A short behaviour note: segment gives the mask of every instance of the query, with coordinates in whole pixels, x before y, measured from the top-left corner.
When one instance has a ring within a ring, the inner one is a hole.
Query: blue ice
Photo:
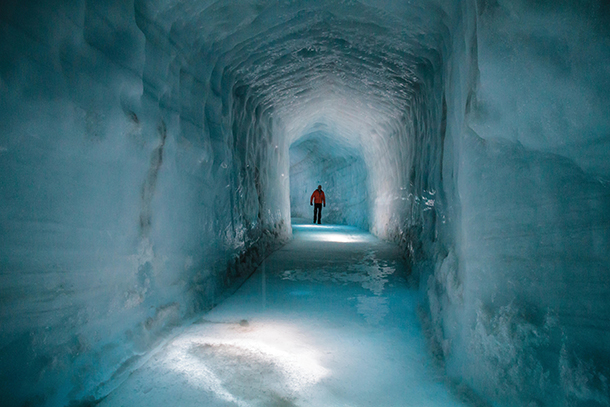
[[[311,225],[293,221],[294,239],[267,258],[249,280],[234,294],[156,351],[147,363],[132,374],[128,380],[101,403],[103,407],[135,405],[158,406],[337,406],[462,406],[458,395],[450,387],[428,353],[416,309],[418,294],[407,283],[403,261],[399,248],[355,227],[331,225]]]

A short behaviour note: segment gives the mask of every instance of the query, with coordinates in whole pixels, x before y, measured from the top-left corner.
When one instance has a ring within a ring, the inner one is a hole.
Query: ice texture
[[[455,245],[442,263],[437,253],[435,280],[425,282],[431,298],[436,295],[439,344],[444,344],[448,373],[462,378],[490,400],[507,405],[560,406],[610,405],[610,394],[606,378],[610,377],[610,327],[607,316],[610,309],[610,191],[608,159],[610,154],[610,118],[605,112],[610,107],[608,65],[610,54],[607,5],[600,2],[548,2],[504,1],[480,3],[477,25],[477,60],[479,79],[466,104],[466,127],[460,137],[457,189],[460,205],[459,219],[455,225]]]
[[[402,407],[406,402],[423,407],[465,407],[463,394],[439,380],[438,369],[425,349],[426,344],[417,320],[417,291],[410,288],[405,279],[402,252],[396,245],[382,241],[355,227],[333,225],[313,226],[308,223],[294,225],[294,240],[269,256],[258,270],[237,292],[155,352],[148,363],[129,377],[125,383],[100,403],[100,407],[139,405],[154,407],[178,404],[182,407],[201,406],[312,406],[371,406]]]
[[[291,214],[310,217],[309,196],[318,183],[328,192],[323,220],[368,228],[375,236],[398,243],[405,253],[412,281],[421,291],[420,317],[431,351],[452,381],[496,406],[610,405],[610,329],[607,316],[610,311],[610,71],[609,8],[603,0],[564,1],[488,0],[357,1],[101,0],[6,0],[0,4],[0,390],[3,404],[61,406],[102,397],[122,382],[175,329],[214,305],[251,272],[267,252],[290,236]]]

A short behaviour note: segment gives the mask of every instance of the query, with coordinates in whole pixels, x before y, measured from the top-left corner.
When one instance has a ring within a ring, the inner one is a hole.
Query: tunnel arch
[[[270,143],[286,156],[290,138],[303,133],[310,122],[320,116],[320,111],[330,113],[332,123],[340,123],[337,130],[340,137],[361,137],[360,143],[373,144],[366,154],[365,161],[379,169],[385,166],[392,176],[386,178],[381,170],[374,173],[382,182],[371,182],[378,189],[385,183],[384,189],[376,192],[380,198],[371,205],[380,208],[373,211],[372,230],[381,236],[397,238],[404,233],[404,225],[400,224],[405,216],[406,207],[393,204],[394,199],[409,200],[409,195],[397,197],[401,192],[402,172],[408,172],[401,167],[404,157],[388,158],[394,154],[404,154],[409,138],[428,137],[419,133],[434,132],[439,120],[439,97],[442,81],[440,50],[429,43],[439,45],[441,36],[430,35],[415,39],[401,28],[392,33],[385,27],[355,22],[324,11],[305,12],[297,8],[296,25],[282,23],[275,27],[243,42],[233,38],[230,51],[219,58],[214,71],[211,82],[216,74],[227,87],[231,82],[248,107],[235,111],[252,112],[254,119],[265,116],[272,119],[275,131],[269,135]],[[280,208],[268,208],[267,213],[281,213],[284,220],[287,215],[286,193],[278,195],[272,193],[274,202],[281,202]],[[316,64],[303,69],[303,62],[315,56]],[[248,56],[243,61],[231,62],[239,52]],[[406,115],[419,115],[414,126],[408,127],[413,119]],[[282,168],[279,173],[287,173],[286,163],[281,163]],[[261,63],[263,56],[273,55],[271,59]],[[395,214],[390,217],[380,215],[389,211]],[[382,163],[377,157],[384,157],[388,163]],[[383,54],[369,51],[383,49]],[[394,183],[390,185],[387,180],[394,178]],[[373,15],[380,13],[375,7]]]
[[[290,194],[291,216],[299,218],[311,218],[311,212],[309,201],[311,193],[318,185],[322,185],[328,205],[323,211],[325,223],[353,225],[368,230],[369,202],[366,165],[362,157],[362,152],[358,148],[340,140],[328,133],[328,128],[320,123],[316,123],[309,132],[293,142],[289,149],[290,163]]]

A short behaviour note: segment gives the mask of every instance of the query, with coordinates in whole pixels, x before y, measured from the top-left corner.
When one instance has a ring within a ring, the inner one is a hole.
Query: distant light
[[[370,241],[370,237],[366,235],[355,235],[339,233],[308,233],[306,237],[307,240],[315,240],[325,242],[348,243],[359,243],[366,242]]]
[[[297,233],[298,239],[310,241],[330,242],[341,243],[356,243],[369,242],[374,240],[374,237],[367,233],[355,227],[335,225],[315,225],[311,224],[307,225],[303,224],[293,225],[293,232]]]
[[[337,227],[338,226],[330,225],[316,225],[312,224],[308,225],[298,224],[293,224],[292,227],[297,230],[302,229],[336,229]]]

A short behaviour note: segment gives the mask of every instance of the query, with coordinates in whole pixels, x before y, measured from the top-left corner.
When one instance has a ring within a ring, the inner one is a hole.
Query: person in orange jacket
[[[318,188],[312,193],[310,200],[310,205],[314,205],[314,216],[313,223],[315,224],[317,219],[317,224],[321,224],[321,219],[322,203],[325,207],[326,204],[324,192],[322,190],[322,186],[318,184]]]

